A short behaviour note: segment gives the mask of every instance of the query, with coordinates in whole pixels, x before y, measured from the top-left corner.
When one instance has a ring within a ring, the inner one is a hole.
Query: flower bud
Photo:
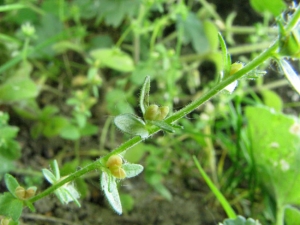
[[[9,225],[9,224],[11,220],[10,218],[2,218],[0,221],[0,225]]]
[[[122,164],[122,158],[120,156],[116,155],[111,155],[113,156],[110,156],[106,163],[106,167],[110,168],[117,167],[115,166],[120,167]]]
[[[232,75],[236,73],[238,71],[243,68],[243,64],[241,63],[233,63],[231,66],[230,71],[230,75]]]
[[[144,115],[144,119],[147,120],[156,120],[157,116],[161,113],[159,111],[159,107],[157,105],[153,104],[154,105],[151,105],[148,107],[147,108]]]
[[[122,168],[120,167],[122,166],[114,166],[116,167],[112,167],[110,170],[112,175],[119,179],[122,179],[126,177],[126,173],[124,169]]]
[[[157,117],[156,120],[161,120],[166,119],[164,118],[168,115],[169,111],[169,107],[167,106],[163,106],[159,108],[160,113]]]
[[[35,195],[37,188],[34,186],[30,187],[25,191],[25,199],[29,199],[33,197]]]
[[[26,191],[24,187],[20,186],[18,186],[15,190],[15,194],[19,199],[24,200],[26,195]]]

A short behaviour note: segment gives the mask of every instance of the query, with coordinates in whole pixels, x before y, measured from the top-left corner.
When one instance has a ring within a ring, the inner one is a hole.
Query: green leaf
[[[66,118],[59,116],[54,116],[56,117],[49,118],[45,121],[43,126],[41,128],[44,136],[45,135],[47,137],[52,137],[58,135],[62,130],[62,129],[68,125],[68,122]]]
[[[141,90],[140,97],[140,107],[143,114],[144,114],[146,110],[149,105],[149,100],[150,84],[150,77],[148,76],[146,76],[144,83]]]
[[[132,59],[129,55],[124,52],[123,52],[119,49],[116,48],[112,49],[99,49],[91,51],[90,55],[92,56],[101,67],[108,67],[112,69],[114,69],[121,72],[130,72],[134,70],[134,63]]]
[[[3,174],[12,170],[15,168],[14,161],[11,160],[6,158],[7,157],[3,157],[1,154],[0,156],[0,160],[1,164],[0,169],[0,179],[2,175]]]
[[[75,126],[71,124],[68,124],[68,125],[62,128],[60,132],[60,136],[63,138],[70,140],[76,140],[80,138],[80,130]]]
[[[139,11],[138,9],[141,2],[140,0],[113,0],[115,1],[107,0],[100,0],[100,3],[101,7],[99,7],[99,16],[104,17],[105,21],[107,25],[111,25],[114,27],[116,27],[120,25],[122,21],[126,16],[130,16],[131,17]]]
[[[125,171],[126,175],[126,178],[130,178],[136,176],[142,172],[143,170],[143,166],[138,164],[134,164],[126,163],[127,164],[123,164],[122,167]]]
[[[251,151],[258,171],[260,181],[262,184],[277,201],[278,205],[282,206],[286,204],[300,204],[300,182],[294,182],[300,179],[300,128],[299,119],[276,112],[274,110],[260,107],[246,107],[246,116],[248,120],[248,129],[252,147]]]
[[[104,172],[102,172],[101,179],[101,187],[108,201],[112,207],[118,214],[122,214],[122,207],[118,191],[117,186],[115,179],[111,176]]]
[[[162,196],[169,201],[173,200],[172,199],[172,195],[170,191],[160,182],[154,185],[152,185],[157,192]]]
[[[0,102],[6,102],[19,101],[24,99],[33,98],[37,96],[38,94],[38,90],[36,85],[31,79],[25,78],[12,78],[8,80],[5,83],[0,86]]]
[[[272,13],[274,17],[279,16],[286,8],[287,7],[283,0],[250,0],[250,5],[251,3],[252,8],[258,12],[262,13],[264,12],[268,12]]]
[[[206,37],[203,25],[202,23],[197,17],[194,13],[189,12],[189,13],[186,18],[184,18],[180,15],[177,20],[177,30],[181,30],[184,32],[178,32],[183,35],[182,39],[183,43],[187,44],[191,42],[193,47],[196,51],[198,53],[204,53],[208,51],[209,49],[209,43]]]
[[[125,92],[119,89],[113,89],[109,91],[108,92],[105,97],[107,106],[107,109],[112,113],[118,114],[127,113],[134,113],[134,110],[130,104],[129,104],[127,99],[128,93]]]
[[[29,201],[25,201],[26,206],[30,209],[31,212],[36,212],[34,205],[30,202]]]
[[[134,206],[134,200],[132,196],[128,194],[120,194],[120,197],[121,203],[125,212],[129,212],[132,211],[132,210]]]
[[[61,179],[60,178],[60,170],[58,164],[56,160],[54,160],[50,162],[50,168],[51,168],[56,179],[57,180]]]
[[[138,135],[143,139],[147,138],[149,134],[148,130],[146,128],[144,121],[142,120],[138,117],[132,114],[122,114],[120,115],[115,117],[114,122],[117,127],[122,131],[131,135]]]
[[[8,125],[6,126],[0,126],[1,130],[0,128],[0,135],[1,139],[10,139],[15,138],[19,130],[19,128],[17,127],[12,126]]]
[[[212,51],[216,51],[218,49],[219,43],[218,34],[218,30],[216,26],[213,22],[209,20],[205,20],[203,23],[205,33],[210,46],[210,50]]]
[[[285,225],[293,225],[300,224],[300,213],[299,209],[295,208],[296,207],[288,206],[290,207],[286,207],[285,212]]]
[[[0,154],[8,159],[13,160],[18,159],[21,155],[21,151],[19,143],[12,139],[2,139],[2,142],[0,148]]]
[[[12,218],[15,222],[16,221],[20,218],[23,208],[23,203],[21,200],[17,199],[11,194],[7,192],[4,192],[6,193],[0,195],[0,215],[1,215]]]
[[[145,154],[145,145],[142,143],[138,144],[140,145],[136,145],[126,151],[125,156],[124,155],[125,160],[130,161],[128,162],[136,163],[140,162],[140,161]]]
[[[5,174],[5,183],[7,188],[10,192],[12,195],[16,197],[15,194],[15,192],[16,188],[20,186],[18,182],[13,176],[9,174]]]
[[[97,134],[97,133],[99,129],[99,127],[89,123],[87,123],[84,127],[80,129],[80,135],[83,136],[90,136],[96,134]]]
[[[269,107],[272,108],[278,112],[281,112],[283,107],[283,103],[281,99],[274,91],[268,90],[263,90],[262,92],[261,90],[262,97],[263,95],[264,104]]]
[[[221,49],[222,53],[223,65],[223,78],[227,78],[225,77],[229,76],[230,72],[231,64],[231,58],[227,50],[227,47],[225,41],[222,36],[220,32],[218,35],[218,36]]]
[[[51,38],[60,33],[63,31],[64,27],[63,23],[59,20],[58,15],[51,14],[56,11],[52,11],[51,13],[48,13],[42,16],[40,20],[40,26],[36,27],[36,35],[38,38],[35,44],[38,45],[43,43],[47,41]],[[55,51],[52,46],[53,45],[47,45],[49,46],[45,46],[38,51],[34,52],[31,56],[36,57],[53,57],[56,52]],[[44,3],[49,3],[54,2],[54,5],[55,4],[59,3],[56,1],[44,1]],[[59,41],[58,39],[57,42]]]

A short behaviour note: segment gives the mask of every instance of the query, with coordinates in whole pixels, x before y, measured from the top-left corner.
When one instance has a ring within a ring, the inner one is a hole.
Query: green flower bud
[[[26,190],[24,187],[20,186],[18,186],[15,190],[15,195],[21,200],[26,200],[31,198],[35,195],[37,188],[34,186],[30,187]]]
[[[26,191],[24,187],[20,186],[18,186],[15,190],[15,194],[19,199],[24,200],[26,195]]]
[[[164,118],[168,115],[169,111],[169,107],[167,106],[163,106],[159,108],[160,113],[157,117],[156,120],[161,120],[166,119]]]
[[[147,108],[144,115],[144,119],[147,120],[156,120],[157,117],[160,113],[159,107],[158,106],[153,104],[154,105],[151,105],[148,107]]]
[[[236,63],[238,62],[234,63],[231,65],[230,71],[230,75],[232,75],[236,73],[238,71],[243,68],[244,65],[241,63]]]
[[[162,120],[166,117],[169,112],[169,107],[167,106],[157,107],[159,106],[152,104],[154,105],[151,105],[147,108],[145,113],[144,115],[144,119],[147,120],[155,121],[156,120]]]

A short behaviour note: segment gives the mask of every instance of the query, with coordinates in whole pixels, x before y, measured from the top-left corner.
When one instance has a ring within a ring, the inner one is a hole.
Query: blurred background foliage
[[[54,158],[64,165],[61,173],[67,174],[108,152],[130,137],[117,130],[112,123],[114,116],[124,113],[140,114],[138,103],[140,88],[146,76],[151,76],[151,91],[150,102],[160,105],[168,105],[173,113],[207,91],[220,80],[222,61],[217,33],[221,32],[225,38],[232,61],[246,63],[270,45],[278,33],[274,18],[288,7],[283,1],[268,1],[264,6],[258,1],[223,1],[127,0],[41,0],[2,0],[0,5],[0,110],[0,143],[1,177],[6,172],[21,174],[19,165],[24,168],[25,164],[29,172],[24,174],[28,183],[32,182],[30,173],[39,174],[38,168],[47,167],[47,160]],[[255,126],[271,127],[268,116],[257,125],[261,112],[254,108],[247,108],[245,113],[245,106],[262,106],[270,108],[279,113],[299,114],[299,96],[280,75],[281,71],[269,61],[252,73],[267,71],[267,76],[260,76],[254,80],[240,80],[237,89],[231,94],[223,92],[179,122],[185,128],[173,134],[161,133],[136,146],[126,153],[125,158],[132,163],[140,162],[145,166],[144,180],[164,198],[171,201],[173,195],[166,184],[166,179],[182,180],[188,188],[198,190],[192,178],[200,179],[191,156],[196,155],[214,183],[226,197],[238,214],[249,216],[254,215],[266,224],[275,220],[274,198],[279,197],[271,191],[279,184],[273,183],[271,188],[261,188],[254,158],[266,143],[259,142],[269,131],[261,131],[263,136],[248,130],[247,119]],[[133,209],[134,199],[125,193],[121,198],[125,208],[129,211]],[[83,196],[88,195],[88,186],[83,178],[77,182]],[[39,154],[46,159],[33,166],[28,157]],[[38,146],[26,145],[30,142],[36,142]],[[205,197],[214,201],[210,193]],[[299,69],[299,62],[295,61],[294,65]],[[287,141],[280,146],[291,144]],[[281,124],[272,128],[276,130]]]

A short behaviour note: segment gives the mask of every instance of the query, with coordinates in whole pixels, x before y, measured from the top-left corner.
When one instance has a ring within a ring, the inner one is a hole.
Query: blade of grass
[[[207,174],[206,173],[201,166],[199,162],[195,156],[193,156],[193,159],[198,170],[201,175],[204,179],[207,184],[218,200],[221,204],[227,215],[230,219],[235,219],[237,216],[233,209],[232,208],[229,203],[223,195],[214,184]]]

